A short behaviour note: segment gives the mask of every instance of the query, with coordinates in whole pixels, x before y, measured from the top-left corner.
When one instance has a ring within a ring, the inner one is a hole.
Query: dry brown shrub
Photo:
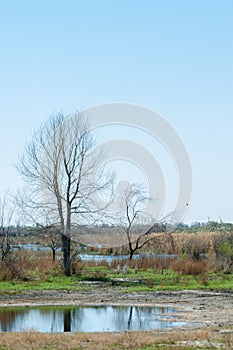
[[[47,252],[43,252],[39,251],[41,252],[36,252],[34,256],[33,254],[31,268],[36,270],[41,271],[42,274],[45,274],[50,273],[51,270],[57,270],[58,273],[59,269],[59,260],[57,260],[53,261],[50,254]]]
[[[72,258],[71,263],[71,273],[77,276],[80,276],[82,273],[82,271],[85,265],[85,262],[84,262],[76,256]]]
[[[220,262],[217,258],[215,254],[209,254],[207,258],[207,268],[209,272],[211,272],[216,273],[221,271],[222,269],[221,263]]]
[[[117,267],[122,265],[122,261],[121,260],[116,258],[117,259],[113,259],[109,265],[111,269],[112,270],[116,270],[117,268]]]
[[[137,271],[139,270],[143,270],[152,269],[156,272],[160,272],[164,270],[164,269],[168,269],[171,268],[173,259],[175,258],[171,258],[165,259],[166,258],[148,257],[140,257],[140,258],[129,260],[130,259],[124,260],[115,259],[111,262],[110,267],[114,272],[118,272],[120,273],[125,265],[127,265],[130,269],[134,269],[135,273],[139,272]]]
[[[14,251],[2,262],[0,264],[0,280],[5,280],[9,281],[13,279],[23,280],[27,280],[35,278],[35,274],[38,278],[39,276],[43,277],[50,274],[56,275],[61,273],[61,270],[57,261],[53,262],[50,256],[47,252],[20,251]]]
[[[161,258],[154,256],[151,257],[144,257],[136,260],[132,262],[131,261],[132,265],[136,264],[139,269],[145,269],[145,270],[149,268],[153,269],[155,271],[162,271],[163,269],[171,267],[173,259],[174,258],[164,258],[166,257]]]
[[[28,268],[30,268],[31,262],[31,260],[29,256],[23,252],[11,252],[4,261],[1,261],[0,268],[0,279],[5,281],[9,281],[13,279],[26,280],[29,278]]]
[[[172,267],[173,271],[181,273],[185,275],[200,275],[206,272],[207,270],[207,265],[205,260],[204,259],[200,260],[195,260],[188,258],[184,258],[182,259],[176,259],[176,260],[172,262]]]
[[[108,264],[107,260],[102,260],[98,261],[90,260],[91,261],[86,261],[85,264],[86,267],[96,267],[98,266],[109,267],[109,262]]]

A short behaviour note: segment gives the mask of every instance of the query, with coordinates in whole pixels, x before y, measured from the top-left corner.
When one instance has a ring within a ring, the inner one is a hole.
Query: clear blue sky
[[[55,111],[70,112],[106,102],[129,102],[150,108],[162,114],[175,128],[183,140],[190,155],[193,169],[194,181],[192,202],[185,221],[206,221],[208,217],[214,220],[222,219],[233,222],[233,2],[229,0],[91,0],[34,0],[9,0],[0,2],[0,124],[0,157],[1,161],[0,184],[0,195],[7,189],[15,190],[22,184],[13,166],[25,143],[30,140],[34,128]]]

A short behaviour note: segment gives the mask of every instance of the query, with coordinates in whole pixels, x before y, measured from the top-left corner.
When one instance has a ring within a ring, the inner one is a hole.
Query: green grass
[[[0,284],[0,289],[1,293],[6,292],[10,294],[14,293],[15,292],[21,292],[29,290],[74,290],[81,289],[82,287],[79,283],[78,285],[78,280],[76,276],[67,277],[65,276],[50,276],[44,280],[34,281],[20,281],[16,280],[12,281],[1,281]]]
[[[207,285],[203,287],[205,287],[209,289],[222,290],[222,289],[225,290],[233,291],[233,274],[227,274],[219,273],[217,274],[211,274],[207,275]]]
[[[193,275],[183,275],[170,270],[164,271],[164,273],[156,272],[152,269],[139,270],[136,274],[133,269],[127,274],[122,274],[114,273],[109,267],[102,266],[88,267],[81,271],[80,275],[67,277],[62,275],[54,276],[54,273],[42,279],[34,279],[26,281],[20,281],[16,280],[10,281],[0,281],[0,290],[1,294],[11,294],[31,290],[79,290],[87,288],[80,282],[87,281],[97,281],[102,282],[103,287],[107,283],[112,286],[112,288],[119,286],[124,287],[123,291],[126,292],[152,291],[171,290],[196,289],[223,290],[233,291],[233,274],[225,274],[221,273],[215,274]]]
[[[107,266],[93,266],[95,267],[91,266],[93,267],[86,267],[85,270],[91,272],[98,273],[96,272],[109,273],[110,270],[109,269]]]
[[[221,273],[215,274],[204,274],[192,276],[193,275],[183,275],[168,269],[162,273],[160,272],[156,272],[152,269],[140,270],[136,273],[132,268],[128,274],[115,274],[106,267],[101,267],[96,270],[93,267],[88,270],[94,277],[108,281],[112,281],[113,285],[120,285],[125,287],[125,291],[131,292],[134,291],[148,291],[171,290],[194,289],[226,290],[233,291],[233,274],[225,274]],[[85,279],[85,275],[81,278]]]

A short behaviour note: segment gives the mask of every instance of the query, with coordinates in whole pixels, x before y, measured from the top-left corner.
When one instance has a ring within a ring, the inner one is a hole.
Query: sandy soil
[[[122,288],[118,287],[105,287],[91,284],[81,291],[28,291],[23,293],[11,295],[0,295],[0,306],[28,306],[51,305],[99,305],[108,304],[115,305],[119,304],[124,305],[142,305],[169,306],[177,309],[176,320],[190,322],[186,327],[197,328],[233,326],[233,293],[224,292],[200,291],[187,290],[183,291],[140,292],[124,293]]]

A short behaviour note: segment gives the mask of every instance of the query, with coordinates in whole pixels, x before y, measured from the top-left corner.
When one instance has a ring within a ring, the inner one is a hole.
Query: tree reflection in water
[[[71,310],[69,309],[67,310],[65,310],[64,313],[64,332],[71,332]]]
[[[23,319],[25,316],[29,311],[29,310],[22,309],[2,308],[0,311],[0,331],[3,332],[10,332],[14,331],[15,325],[16,324],[20,324]]]
[[[145,306],[120,306],[102,305],[100,306],[64,307],[23,308],[4,308],[0,309],[0,332],[35,330],[42,332],[87,332],[110,331],[117,331],[157,329],[172,327],[179,324],[169,320],[169,313],[175,311],[166,307],[160,308]]]

